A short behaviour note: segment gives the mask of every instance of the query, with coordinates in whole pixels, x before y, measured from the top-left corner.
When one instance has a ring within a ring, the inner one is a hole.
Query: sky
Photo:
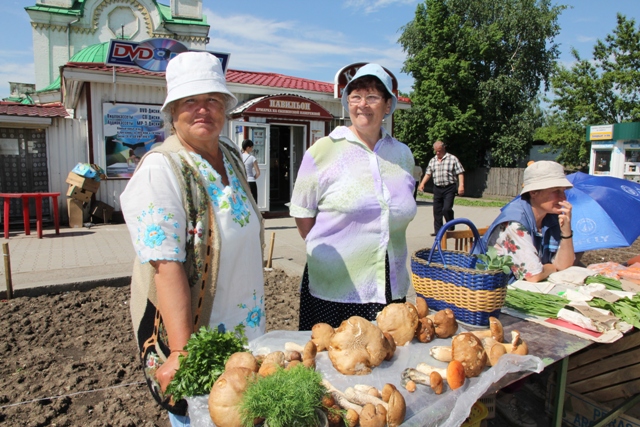
[[[267,71],[327,82],[333,82],[336,72],[346,65],[356,62],[377,62],[395,74],[402,92],[410,93],[413,81],[410,76],[401,72],[405,54],[397,41],[402,33],[402,27],[413,19],[418,0],[237,0],[233,1],[203,0],[203,8],[210,26],[208,50],[231,53],[229,68],[253,71]],[[571,48],[577,49],[583,58],[590,58],[596,39],[603,39],[616,27],[616,16],[618,12],[636,20],[636,29],[640,21],[640,0],[566,0],[555,3],[570,6],[559,16],[560,32],[556,39],[561,51],[560,60],[566,67],[572,64]],[[3,8],[0,18],[0,99],[9,96],[9,82],[35,83],[32,31],[28,15],[23,7],[35,5],[35,0],[1,0]],[[170,0],[160,0],[159,3],[169,4]]]

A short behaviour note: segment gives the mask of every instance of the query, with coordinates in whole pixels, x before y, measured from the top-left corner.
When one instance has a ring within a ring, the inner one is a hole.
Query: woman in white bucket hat
[[[172,425],[189,425],[185,400],[176,402],[164,392],[179,366],[178,356],[189,356],[184,348],[191,334],[205,326],[221,331],[233,331],[239,325],[243,325],[246,337],[252,339],[265,333],[264,290],[262,263],[262,217],[250,193],[241,157],[237,149],[219,138],[226,119],[226,111],[234,107],[238,101],[228,89],[219,59],[208,52],[185,52],[170,60],[166,71],[167,97],[162,109],[172,127],[173,135],[142,158],[136,171],[120,198],[123,211],[137,255],[132,281],[131,313],[147,382],[155,399],[169,411]]]
[[[575,257],[572,238],[571,221],[572,206],[566,199],[565,190],[573,186],[565,176],[563,166],[553,161],[539,161],[531,163],[525,170],[523,187],[520,198],[515,199],[502,209],[501,213],[485,233],[485,243],[494,246],[500,255],[510,255],[515,263],[512,268],[513,278],[536,282],[546,279],[551,274],[574,265]]]

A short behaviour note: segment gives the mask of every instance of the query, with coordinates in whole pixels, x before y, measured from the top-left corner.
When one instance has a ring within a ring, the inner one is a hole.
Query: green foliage
[[[552,88],[550,100],[551,111],[543,128],[538,131],[537,136],[549,143],[552,147],[562,150],[558,160],[562,163],[579,166],[589,164],[590,146],[586,139],[586,126],[636,121],[640,120],[640,25],[636,26],[635,20],[618,14],[617,25],[612,34],[607,35],[604,41],[598,40],[594,47],[592,59],[582,59],[576,50],[571,50],[576,62],[570,69],[559,65],[551,79]]]
[[[266,377],[258,377],[250,383],[243,395],[240,409],[243,425],[251,427],[256,418],[264,418],[269,427],[287,427],[291,426],[310,427],[317,425],[316,408],[321,408],[321,401],[327,389],[321,384],[322,378],[320,373],[301,364],[299,364],[288,370],[280,368],[273,374]]]
[[[513,263],[511,256],[507,255],[498,255],[494,246],[490,246],[487,250],[486,254],[481,254],[477,255],[478,261],[476,264],[476,270],[502,270],[504,274],[510,274]]]
[[[500,166],[513,166],[521,159],[527,157],[534,129],[540,125],[541,114],[537,108],[536,98],[541,84],[547,82],[558,54],[557,46],[553,41],[559,30],[556,18],[564,6],[551,6],[550,0],[427,0],[417,6],[414,19],[405,26],[399,41],[408,55],[402,70],[413,76],[415,83],[411,94],[412,108],[395,115],[399,139],[407,143],[420,163],[424,165],[432,155],[431,145],[439,138],[449,143],[449,151],[458,156],[467,170],[482,166],[490,152],[494,163]]]
[[[217,378],[224,372],[224,366],[230,355],[236,352],[246,351],[245,347],[248,343],[244,330],[244,325],[239,323],[234,332],[229,331],[224,333],[202,326],[199,331],[192,334],[184,349],[188,352],[187,356],[179,355],[180,366],[167,388],[166,393],[171,394],[176,401],[188,396],[194,396],[208,394]]]

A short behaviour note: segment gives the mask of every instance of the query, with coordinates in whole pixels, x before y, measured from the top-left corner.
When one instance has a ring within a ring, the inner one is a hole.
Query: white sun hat
[[[237,105],[237,99],[229,90],[226,85],[226,81],[220,60],[213,54],[206,52],[194,52],[190,51],[179,54],[168,62],[166,71],[167,95],[162,109],[164,113],[171,102],[187,97],[209,93],[220,93],[225,95],[227,112]]]
[[[563,166],[556,162],[550,161],[536,161],[527,167],[524,172],[524,177],[523,188],[520,194],[524,194],[532,191],[558,187],[567,188],[573,187],[570,181],[566,178]]]
[[[390,112],[384,116],[385,118],[391,115],[396,108],[397,102],[397,98],[392,91],[392,77],[385,71],[383,67],[378,64],[373,63],[369,63],[359,68],[354,76],[345,87],[343,91],[341,101],[344,108],[347,112],[349,108],[348,103],[348,88],[351,83],[359,78],[366,76],[373,76],[380,80],[390,95],[392,100]]]

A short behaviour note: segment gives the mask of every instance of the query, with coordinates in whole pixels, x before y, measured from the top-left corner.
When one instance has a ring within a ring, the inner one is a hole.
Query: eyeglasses
[[[349,104],[353,105],[357,105],[361,103],[363,99],[364,99],[367,105],[374,105],[378,103],[382,100],[382,96],[378,95],[375,95],[371,94],[364,97],[360,95],[356,94],[352,94],[354,95],[349,95],[348,98]]]

